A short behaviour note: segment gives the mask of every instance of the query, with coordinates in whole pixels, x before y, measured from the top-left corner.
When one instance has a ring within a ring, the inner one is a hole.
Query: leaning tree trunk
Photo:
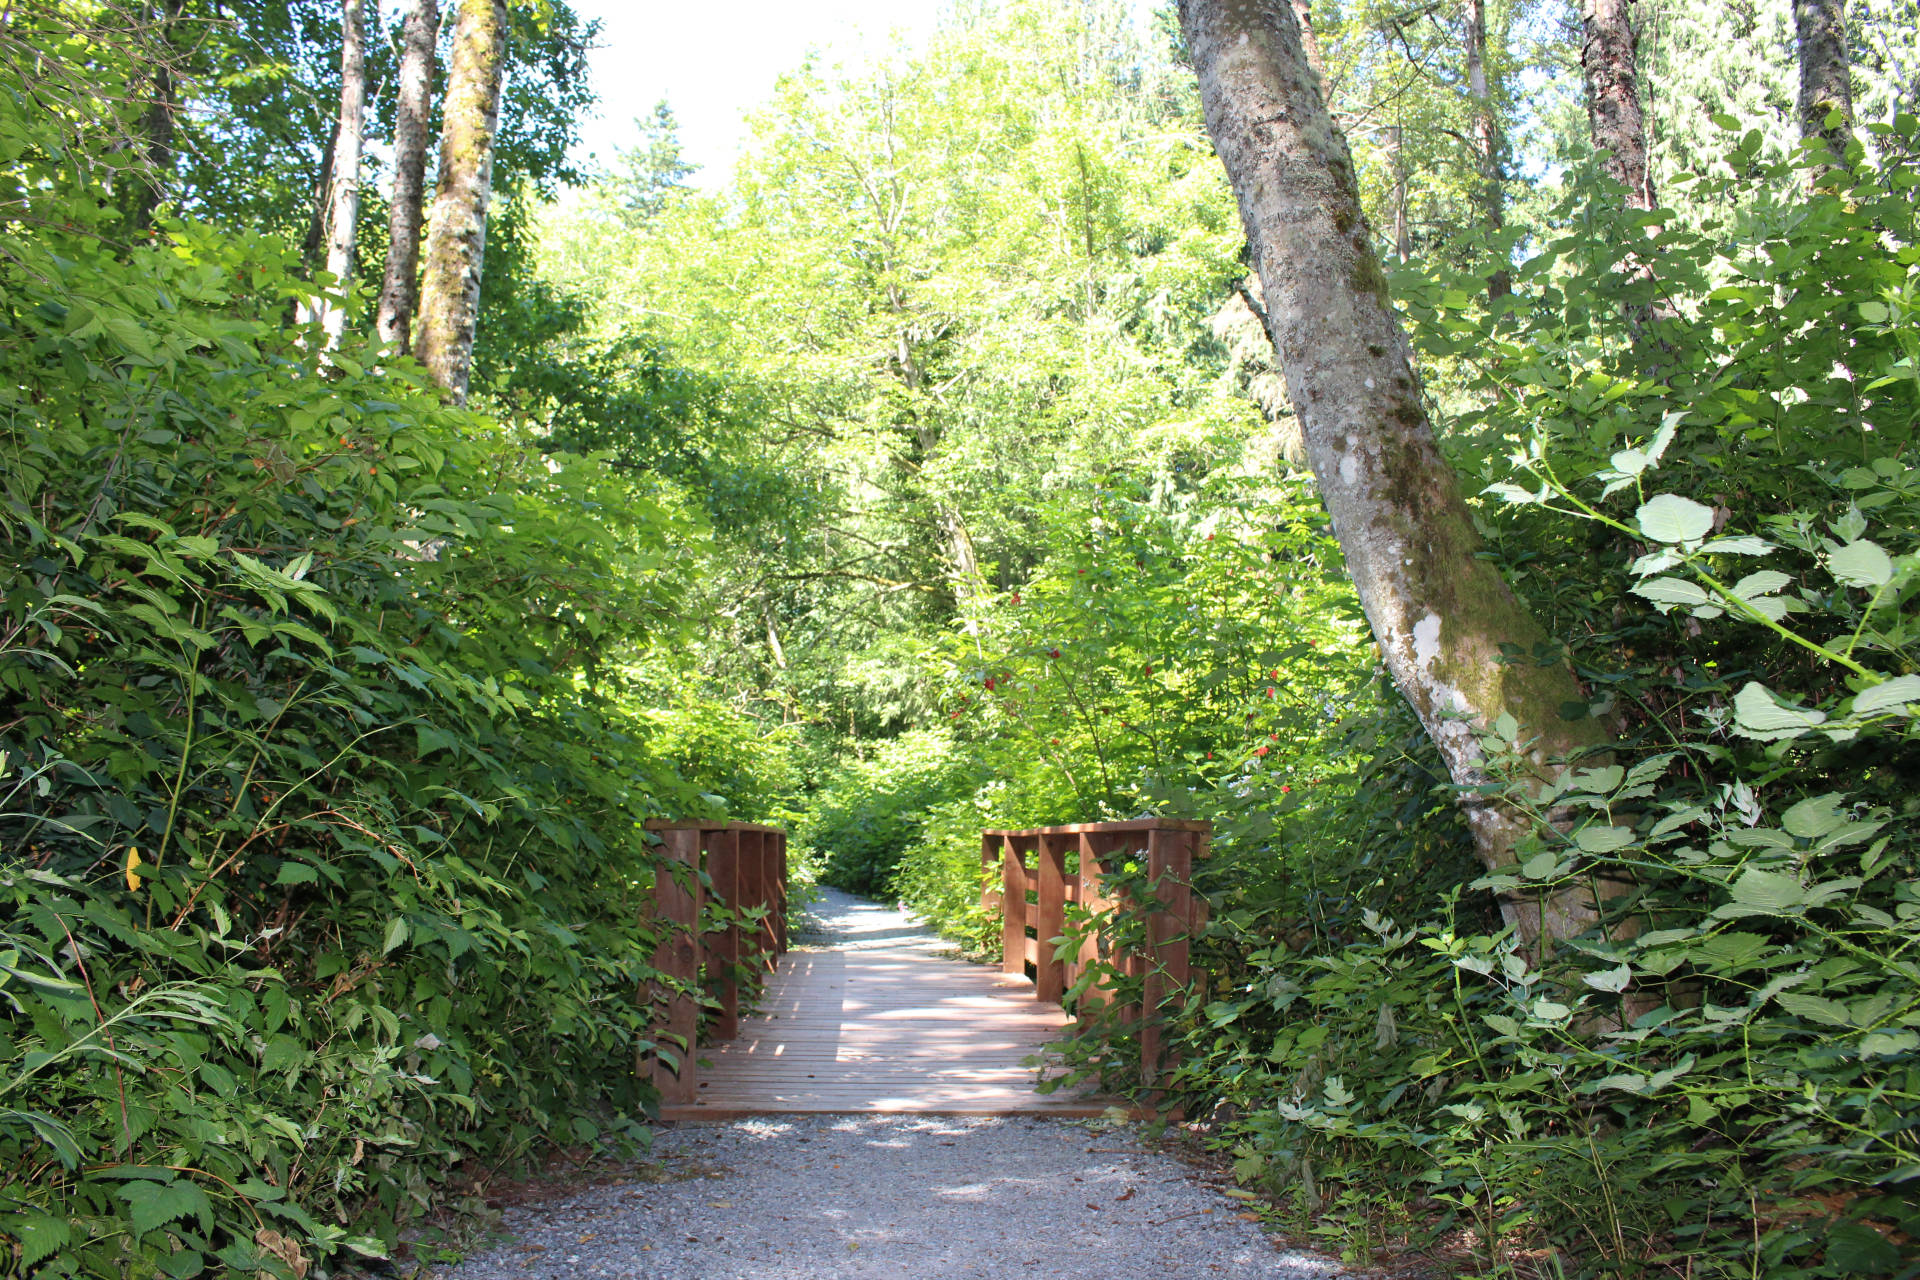
[[[437,0],[411,0],[405,15],[394,136],[394,177],[389,219],[389,242],[375,325],[381,341],[401,352],[409,350],[412,318],[416,300],[423,206],[423,193],[435,47],[440,19]]]
[[[451,403],[466,403],[478,312],[487,216],[492,192],[492,159],[504,82],[508,13],[505,0],[464,0],[456,23],[440,147],[438,181],[430,223],[421,288],[415,353]]]
[[[1799,67],[1798,111],[1802,141],[1822,140],[1831,152],[1835,166],[1845,164],[1848,146],[1854,141],[1850,70],[1844,0],[1793,0]],[[1837,111],[1839,118],[1829,127],[1827,119]]]
[[[1507,866],[1528,829],[1526,818],[1471,789],[1487,781],[1479,735],[1506,713],[1518,723],[1536,773],[1553,776],[1562,757],[1603,744],[1595,720],[1563,721],[1560,706],[1586,698],[1566,665],[1502,662],[1503,645],[1529,655],[1548,638],[1487,559],[1452,471],[1440,453],[1372,242],[1347,144],[1322,103],[1286,0],[1179,0],[1180,17],[1198,74],[1207,126],[1235,191],[1247,236],[1257,246],[1272,333],[1308,454],[1358,593],[1391,674],[1439,749],[1462,794],[1479,856],[1489,868]],[[1509,919],[1529,939],[1572,936],[1592,926],[1599,917],[1591,893],[1579,889],[1503,903]]]
[[[1630,16],[1631,0],[1583,0],[1581,11],[1583,30],[1581,65],[1585,83],[1591,139],[1596,151],[1605,153],[1605,171],[1628,189],[1628,206],[1649,211],[1657,204],[1648,158],[1647,134],[1637,78],[1637,39]]]
[[[342,0],[342,85],[337,131],[328,190],[325,270],[334,280],[334,288],[344,294],[351,272],[360,202],[366,85],[364,63],[364,0]],[[345,299],[322,296],[313,311],[323,328],[329,350],[338,344],[345,326]]]
[[[1491,239],[1504,225],[1504,177],[1501,153],[1501,135],[1486,70],[1486,27],[1485,0],[1466,0],[1466,48],[1467,74],[1477,168],[1477,198],[1483,226]],[[1498,267],[1488,277],[1488,298],[1497,299],[1511,294],[1511,272],[1504,267]]]

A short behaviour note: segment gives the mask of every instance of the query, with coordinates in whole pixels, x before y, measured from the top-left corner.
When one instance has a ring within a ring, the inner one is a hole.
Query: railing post
[[[717,1039],[732,1039],[738,1035],[740,998],[738,976],[742,947],[742,929],[737,917],[705,940],[705,954],[709,978],[713,980],[720,1009],[712,1028],[712,1036]],[[729,912],[737,913],[746,907],[741,864],[742,833],[736,828],[723,828],[706,832],[707,868],[715,897]]]
[[[1001,879],[999,867],[1000,837],[994,832],[989,831],[982,834],[981,861],[981,888],[980,901],[983,911],[991,913],[1001,910],[1003,893],[999,886]]]
[[[669,979],[677,979],[686,986],[659,985],[666,1011],[655,1029],[656,1048],[651,1075],[664,1103],[693,1103],[698,1093],[696,1060],[697,1006],[689,988],[698,981],[700,890],[699,875],[700,829],[682,826],[662,831],[664,860],[656,867],[655,912],[663,932],[654,957],[654,967]],[[678,1060],[678,1069],[668,1066],[667,1054]]]
[[[788,858],[787,835],[784,829],[771,834],[775,848],[774,867],[774,880],[771,911],[775,926],[776,961],[788,951]]]
[[[1156,1089],[1167,1070],[1163,1007],[1174,993],[1186,990],[1190,982],[1190,879],[1193,848],[1191,833],[1155,829],[1148,832],[1148,873],[1153,898],[1146,906],[1147,951],[1143,993],[1140,1041],[1143,1083],[1150,1089]]]
[[[1027,921],[1026,876],[1022,857],[1011,833],[1001,835],[1002,858],[1001,862],[1003,893],[1003,972],[1009,974],[1024,974],[1025,958],[1025,929]]]
[[[1034,922],[1036,938],[1035,986],[1038,999],[1059,1005],[1065,992],[1064,967],[1056,958],[1057,946],[1052,940],[1064,933],[1065,876],[1064,859],[1067,837],[1059,833],[1043,832],[1038,836],[1036,849],[1037,899]]]
[[[1102,875],[1101,850],[1094,834],[1083,831],[1079,837],[1078,905],[1090,918],[1110,908]],[[1087,971],[1101,961],[1099,929],[1090,924],[1081,942],[1076,962],[1070,974],[1070,982],[1077,982]],[[1086,988],[1076,1002],[1076,1013],[1108,1001],[1108,984],[1096,981]]]

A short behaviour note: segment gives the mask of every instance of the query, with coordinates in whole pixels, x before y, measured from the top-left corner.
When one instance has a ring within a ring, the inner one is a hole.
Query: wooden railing
[[[649,822],[647,828],[661,835],[664,859],[656,874],[655,916],[662,933],[652,964],[667,978],[645,994],[657,1012],[653,1036],[666,1052],[646,1054],[637,1068],[659,1088],[662,1104],[693,1103],[698,1095],[697,1049],[698,1003],[691,992],[704,979],[720,1008],[707,1032],[710,1039],[731,1039],[738,1034],[741,998],[739,967],[759,965],[772,972],[787,949],[787,845],[785,832],[774,827],[742,823],[713,824]],[[735,911],[735,918],[723,927],[702,932],[703,907],[710,900]],[[739,914],[764,907],[764,918],[742,924]],[[711,900],[701,879],[702,870],[711,886]]]
[[[1010,974],[1032,972],[1038,998],[1059,1004],[1093,965],[1105,965],[1105,972],[1140,980],[1140,1004],[1119,1010],[1121,1023],[1138,1023],[1143,1083],[1154,1091],[1171,1069],[1163,1024],[1170,1003],[1184,996],[1192,981],[1190,939],[1206,925],[1207,900],[1192,890],[1193,863],[1208,855],[1211,827],[1209,823],[1158,819],[983,832],[984,907],[1003,912],[1003,970]],[[1059,960],[1057,940],[1067,933],[1067,904],[1076,904],[1091,916],[1123,908],[1142,917],[1144,939],[1138,947],[1121,946],[1090,928],[1075,955]],[[1133,901],[1112,875],[1129,859],[1144,869],[1149,900]],[[1112,1003],[1112,978],[1092,983],[1076,1002],[1084,1024],[1087,1007]]]

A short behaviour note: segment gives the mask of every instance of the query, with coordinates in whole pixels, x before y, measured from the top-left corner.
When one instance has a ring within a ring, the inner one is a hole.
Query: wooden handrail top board
[[[1073,824],[1023,829],[985,829],[983,836],[996,837],[1026,838],[1044,835],[1081,834],[1125,834],[1151,832],[1157,830],[1208,833],[1212,830],[1211,823],[1204,821],[1146,818],[1114,822]]]
[[[665,820],[650,820],[642,824],[645,830],[658,832],[676,830],[691,830],[725,832],[753,832],[771,834],[784,834],[784,828],[776,826],[743,822],[708,822]]]

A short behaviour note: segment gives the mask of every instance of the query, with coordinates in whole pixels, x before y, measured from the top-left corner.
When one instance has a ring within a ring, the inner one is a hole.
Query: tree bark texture
[[[1800,78],[1797,103],[1802,139],[1809,142],[1817,138],[1825,142],[1837,163],[1845,164],[1848,146],[1854,141],[1850,70],[1844,0],[1794,0],[1793,7],[1796,29]],[[1829,129],[1827,117],[1837,110],[1842,117]]]
[[[424,182],[435,48],[440,20],[438,0],[411,0],[404,16],[394,137],[394,175],[386,261],[378,304],[376,326],[380,340],[399,351],[410,350],[412,314],[416,303],[424,193]]]
[[[1467,0],[1465,49],[1476,161],[1478,168],[1477,196],[1483,225],[1490,238],[1504,225],[1504,182],[1501,135],[1486,70],[1486,23],[1485,0]],[[1507,297],[1511,291],[1511,272],[1504,267],[1498,267],[1488,277],[1489,299]]]
[[[325,269],[334,279],[334,287],[344,293],[351,274],[360,204],[366,87],[364,56],[365,28],[365,0],[342,0],[342,82],[337,138],[329,183]],[[314,309],[325,333],[327,348],[337,346],[345,325],[345,300],[322,297]]]
[[[451,403],[466,403],[484,257],[486,222],[492,194],[492,159],[504,82],[508,13],[505,0],[463,0],[455,27],[439,157],[439,169],[422,277],[415,353]]]
[[[157,9],[156,61],[152,71],[152,92],[142,119],[141,131],[144,136],[144,172],[134,195],[133,222],[139,229],[151,229],[155,212],[165,198],[174,163],[176,138],[175,115],[179,108],[175,60],[178,56],[176,32],[185,8],[185,0],[165,0]]]
[[[1396,123],[1386,129],[1386,148],[1390,161],[1392,177],[1393,237],[1395,256],[1402,264],[1410,260],[1411,246],[1409,219],[1409,178],[1404,150],[1402,125]]]
[[[1591,139],[1596,150],[1606,153],[1605,171],[1628,189],[1630,207],[1648,211],[1655,207],[1656,198],[1648,160],[1647,134],[1638,81],[1636,35],[1631,18],[1632,0],[1581,0],[1582,35],[1581,62],[1585,85]]]
[[[1312,21],[1311,0],[1290,0],[1300,30],[1303,50],[1309,66],[1321,85],[1323,99],[1327,96],[1325,68],[1321,49]]]
[[[1486,782],[1479,732],[1507,712],[1531,739],[1532,768],[1543,777],[1559,772],[1554,759],[1603,743],[1594,720],[1564,721],[1558,708],[1586,698],[1567,666],[1501,662],[1503,644],[1530,652],[1547,637],[1489,561],[1478,558],[1482,543],[1426,415],[1407,340],[1390,305],[1348,149],[1319,95],[1287,0],[1180,0],[1180,17],[1197,71],[1208,129],[1229,176],[1263,279],[1270,327],[1313,470],[1386,665],[1435,742],[1455,782],[1470,788]],[[1524,937],[1568,937],[1591,927],[1597,917],[1591,894],[1576,890],[1503,905]],[[1481,860],[1490,868],[1508,865],[1528,826],[1525,818],[1468,790],[1463,799]]]

